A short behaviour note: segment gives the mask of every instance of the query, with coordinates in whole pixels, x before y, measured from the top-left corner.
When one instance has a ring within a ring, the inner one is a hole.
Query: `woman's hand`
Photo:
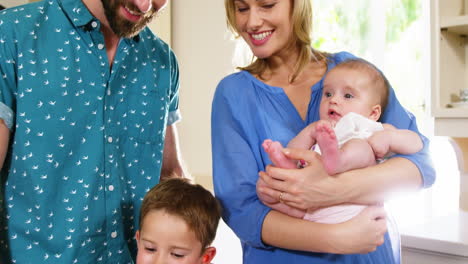
[[[267,186],[260,177],[257,182],[257,194],[259,198],[262,203],[271,208],[275,210],[290,216],[293,217],[302,219],[304,216],[306,212],[305,210],[301,210],[287,205],[283,203],[279,200],[279,197],[275,198],[270,196],[259,193],[258,189],[263,187],[267,187]]]
[[[305,160],[306,166],[301,169],[283,169],[268,165],[265,172],[260,172],[259,175],[263,184],[257,188],[257,192],[260,196],[271,197],[279,197],[282,192],[282,200],[286,205],[303,210],[318,208],[342,203],[346,201],[345,195],[340,188],[341,186],[337,177],[328,175],[325,170],[322,164],[320,155],[313,151],[300,149],[285,149],[285,154],[288,158],[296,160]]]
[[[260,192],[259,190],[263,188],[268,188],[268,185],[264,182],[262,178],[259,177],[256,184],[257,195],[262,202],[269,205],[272,204],[279,203],[279,199],[271,196],[265,193]]]
[[[336,225],[331,234],[332,237],[330,246],[335,249],[331,250],[338,254],[354,254],[359,253],[361,254],[371,252],[376,250],[376,248],[384,243],[384,236],[387,230],[386,221],[386,214],[384,208],[380,206],[370,206],[365,209],[357,216],[345,222]]]

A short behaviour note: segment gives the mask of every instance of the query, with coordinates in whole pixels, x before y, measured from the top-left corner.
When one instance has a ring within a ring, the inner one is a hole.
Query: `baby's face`
[[[327,120],[335,123],[345,115],[350,112],[354,112],[376,121],[378,118],[373,117],[373,107],[375,104],[377,95],[375,94],[365,73],[357,70],[344,68],[337,68],[329,72],[324,80],[323,93],[320,108],[320,120]]]
[[[143,220],[142,225],[136,236],[138,248],[137,259],[137,264],[145,264],[149,263],[154,264],[199,264],[203,263],[203,258],[201,252],[201,242],[196,238],[195,233],[191,230],[183,219],[177,216],[169,214],[163,210],[153,210],[148,213]]]

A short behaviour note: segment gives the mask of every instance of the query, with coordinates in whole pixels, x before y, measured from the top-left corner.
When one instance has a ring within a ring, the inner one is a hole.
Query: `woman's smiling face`
[[[279,53],[288,47],[291,42],[292,36],[292,24],[291,20],[292,0],[234,0],[235,8],[235,14],[236,28],[238,32],[250,47],[254,55],[259,58],[266,58]]]

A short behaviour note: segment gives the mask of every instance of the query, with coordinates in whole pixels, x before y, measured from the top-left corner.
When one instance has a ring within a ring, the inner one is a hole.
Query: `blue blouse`
[[[0,11],[0,118],[4,119],[12,131],[11,142],[0,181],[0,263],[132,263],[136,250],[134,235],[138,227],[140,205],[146,192],[159,181],[165,132],[166,127],[178,120],[178,68],[175,56],[165,43],[146,29],[133,38],[120,40],[112,67],[108,62],[100,21],[91,14],[81,0],[47,0]]]
[[[385,243],[374,252],[367,254],[345,255],[327,254],[289,250],[268,246],[261,241],[261,231],[264,218],[271,209],[260,202],[257,196],[255,187],[259,171],[264,170],[266,165],[272,163],[260,145],[268,138],[278,141],[285,145],[304,128],[309,124],[319,119],[319,106],[322,94],[323,79],[311,88],[311,99],[308,109],[307,120],[302,120],[296,109],[284,92],[282,88],[270,86],[253,77],[250,73],[243,71],[228,76],[219,83],[214,98],[212,108],[212,145],[214,182],[215,194],[224,207],[223,218],[241,240],[244,264],[271,263],[393,263],[399,263],[399,245],[392,247],[388,233],[385,238]],[[397,127],[418,131],[414,116],[403,108],[396,98],[393,89],[391,89],[387,108],[382,118],[382,122],[389,123]],[[399,155],[412,161],[421,171],[425,188],[434,183],[435,173],[428,152],[428,141],[423,135],[424,148],[418,153],[406,156]],[[330,55],[328,69],[332,69],[337,63],[355,56],[345,52]]]

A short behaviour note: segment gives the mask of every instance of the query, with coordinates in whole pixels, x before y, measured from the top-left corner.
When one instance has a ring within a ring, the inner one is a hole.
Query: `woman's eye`
[[[277,3],[272,3],[274,4],[266,4],[262,6],[262,7],[266,9],[270,9],[274,7],[276,4]]]
[[[345,98],[350,99],[354,97],[353,95],[349,94],[345,94]]]
[[[240,11],[240,13],[248,11],[249,8],[248,7],[238,6],[236,8],[239,13]]]

